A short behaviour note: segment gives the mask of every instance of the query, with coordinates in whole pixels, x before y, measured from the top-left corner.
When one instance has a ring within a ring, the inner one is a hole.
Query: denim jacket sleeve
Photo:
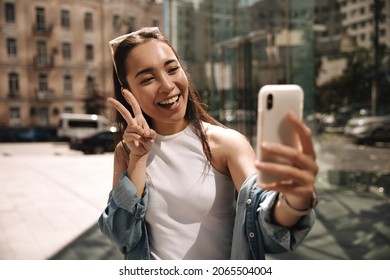
[[[145,221],[144,219],[147,207],[148,199],[148,189],[146,186],[144,193],[141,198],[137,195],[135,187],[124,171],[117,186],[109,193],[109,197],[107,205],[105,209],[99,218],[98,223],[101,232],[111,240],[120,250],[124,255],[125,259],[148,259],[149,257],[148,238]]]
[[[238,195],[234,230],[233,237],[231,259],[265,259],[265,254],[280,253],[291,251],[295,249],[305,238],[313,226],[315,219],[315,215],[314,210],[310,213],[302,218],[295,226],[288,228],[272,223],[272,210],[277,198],[278,193],[260,188],[257,183],[257,174],[252,174],[244,183]]]

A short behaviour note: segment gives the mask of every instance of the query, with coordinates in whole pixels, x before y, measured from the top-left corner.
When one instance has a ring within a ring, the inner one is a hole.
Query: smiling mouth
[[[157,104],[163,107],[171,107],[176,104],[179,100],[180,95],[179,95],[172,97],[168,99],[162,101]]]

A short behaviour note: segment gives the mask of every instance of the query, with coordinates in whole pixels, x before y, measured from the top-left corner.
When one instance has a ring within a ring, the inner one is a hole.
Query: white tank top
[[[147,169],[147,175],[151,181],[150,196],[146,219],[148,225],[151,255],[151,259],[229,259],[233,232],[235,199],[235,189],[230,178],[224,175],[209,165],[200,140],[194,133],[190,124],[186,129],[174,135],[164,136],[158,135],[148,158]]]

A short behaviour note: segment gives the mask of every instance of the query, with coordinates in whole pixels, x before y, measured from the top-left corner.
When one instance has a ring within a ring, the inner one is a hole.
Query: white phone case
[[[258,109],[257,132],[257,153],[260,161],[281,163],[288,164],[292,164],[286,160],[261,153],[260,145],[263,141],[277,143],[297,148],[298,142],[297,136],[287,118],[287,112],[291,112],[300,119],[302,119],[303,105],[303,91],[301,87],[297,85],[265,85],[260,90],[258,94]],[[262,171],[259,175],[258,180],[261,185],[263,183],[268,184],[286,179],[272,174],[267,174]]]

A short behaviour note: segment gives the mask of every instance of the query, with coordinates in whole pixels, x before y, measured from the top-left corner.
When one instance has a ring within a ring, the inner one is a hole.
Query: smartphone
[[[278,157],[272,156],[268,154],[261,154],[261,142],[269,142],[278,143],[292,147],[298,148],[298,141],[297,136],[291,124],[287,118],[287,113],[292,112],[298,119],[302,119],[303,109],[303,102],[304,94],[302,88],[297,85],[289,84],[291,85],[265,85],[259,90],[258,97],[257,141],[257,148],[258,160],[266,162],[272,162],[286,164],[291,164],[288,160]],[[268,184],[286,179],[272,174],[268,174],[264,172],[260,172],[258,179],[259,184]]]

